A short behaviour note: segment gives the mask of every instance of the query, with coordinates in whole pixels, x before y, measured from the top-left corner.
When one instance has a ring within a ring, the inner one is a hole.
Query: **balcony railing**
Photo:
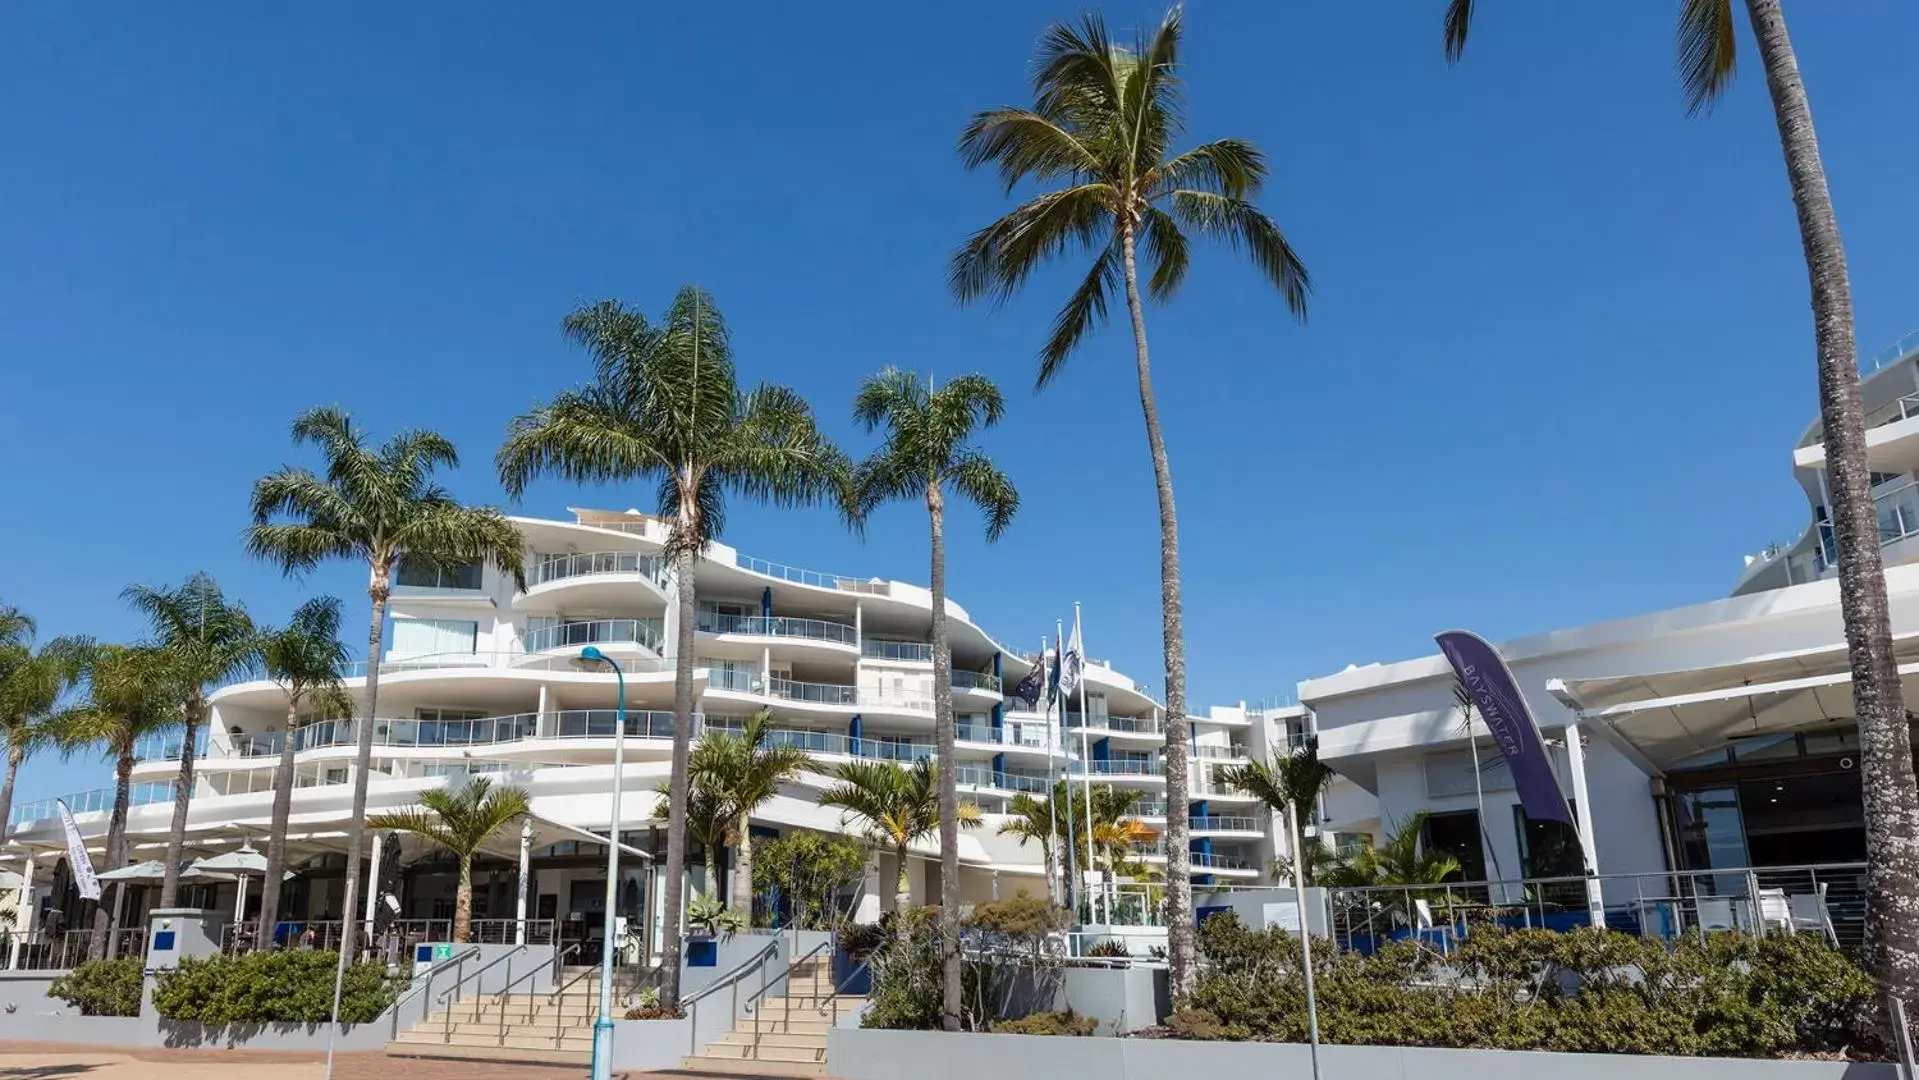
[[[782,678],[773,678],[767,681],[767,693],[774,697],[792,701],[833,705],[860,705],[860,689],[850,685],[805,682]]]
[[[1859,365],[1862,375],[1869,375],[1878,370],[1896,363],[1905,357],[1919,351],[1919,329],[1908,333],[1887,347],[1870,357],[1862,357]]]
[[[57,817],[56,801],[65,800],[71,812],[77,816],[89,813],[102,813],[112,810],[116,790],[110,786],[76,793],[19,804],[12,808],[10,820],[15,826]],[[151,781],[130,784],[128,806],[134,807],[169,801],[173,798],[174,786],[171,781]]]
[[[1013,773],[996,773],[993,769],[981,766],[961,765],[955,768],[955,781],[958,785],[1029,793],[1046,794],[1052,785],[1046,778]]]
[[[697,614],[696,627],[699,631],[709,633],[797,638],[851,645],[856,643],[858,636],[854,626],[825,620],[776,616],[745,616],[702,610]]]
[[[531,587],[569,578],[593,575],[638,574],[664,590],[666,583],[666,564],[664,558],[656,554],[626,551],[537,555],[527,574],[527,585]]]
[[[1245,759],[1247,755],[1246,748],[1242,745],[1231,745],[1223,746],[1212,744],[1199,744],[1194,747],[1194,756],[1199,758],[1213,760],[1226,760]]]
[[[736,558],[736,565],[750,572],[798,584],[830,589],[843,589],[843,583],[858,584],[861,579],[847,576],[816,571],[740,554]]]
[[[764,692],[760,673],[746,669],[709,667],[705,669],[709,689],[758,694]]]
[[[607,643],[632,643],[658,654],[664,648],[660,621],[639,619],[613,619],[557,624],[530,631],[522,635],[522,647],[530,654],[556,649]]]
[[[1161,774],[1160,762],[1153,760],[1118,759],[1096,759],[1075,762],[1070,766],[1074,773],[1113,776],[1157,776]]]
[[[1258,832],[1262,831],[1258,819],[1244,816],[1210,815],[1192,815],[1189,819],[1190,828],[1196,831],[1217,831]]]
[[[176,730],[145,736],[136,741],[134,747],[135,762],[162,760],[176,760],[181,756],[184,745],[184,734]],[[206,757],[210,740],[210,727],[203,726],[199,729],[196,739],[196,756]]]
[[[1149,734],[1160,734],[1163,730],[1162,725],[1154,717],[1139,718],[1119,716],[1088,716],[1084,714],[1068,712],[1062,716],[1062,727],[1069,729],[1085,728],[1090,731],[1099,730]]]
[[[931,663],[934,656],[931,643],[905,641],[877,640],[869,638],[862,643],[862,657],[881,660]]]
[[[1001,681],[999,677],[986,673],[962,670],[951,671],[952,685],[958,689],[981,690],[998,694],[1001,690]]]

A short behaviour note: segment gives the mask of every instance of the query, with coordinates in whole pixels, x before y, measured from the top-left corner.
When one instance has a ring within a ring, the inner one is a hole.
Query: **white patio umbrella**
[[[237,928],[243,921],[249,880],[252,875],[264,876],[267,869],[267,858],[246,841],[238,849],[198,860],[192,865],[199,870],[231,874],[238,880],[233,922]]]
[[[163,881],[166,871],[166,864],[159,860],[148,860],[113,870],[102,872],[96,876],[101,880],[109,881],[142,882]],[[234,875],[202,869],[197,861],[182,868],[179,876],[181,880],[218,881],[235,881]]]

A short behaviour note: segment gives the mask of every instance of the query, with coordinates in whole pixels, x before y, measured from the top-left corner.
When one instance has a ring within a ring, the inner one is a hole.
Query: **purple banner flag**
[[[1509,670],[1491,644],[1472,632],[1455,630],[1436,634],[1436,639],[1503,755],[1526,815],[1533,820],[1558,820],[1570,826],[1574,824],[1566,799],[1561,790],[1539,728]]]

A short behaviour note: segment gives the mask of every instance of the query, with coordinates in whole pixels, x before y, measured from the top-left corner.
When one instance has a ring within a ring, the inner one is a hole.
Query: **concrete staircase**
[[[682,1068],[687,1072],[754,1077],[821,1077],[826,1075],[826,1035],[832,1023],[832,1007],[823,1016],[820,1011],[833,993],[831,962],[829,957],[810,959],[791,969],[785,997],[767,997],[756,1003],[751,1015],[736,1021],[733,1031],[705,1047],[701,1053],[683,1058]],[[841,996],[836,1003],[841,1016],[857,1013],[864,1004],[864,998]]]
[[[591,1062],[593,1024],[598,1010],[599,976],[595,968],[556,997],[544,992],[509,995],[500,1003],[490,994],[465,998],[403,1033],[387,1047],[387,1055],[586,1066]],[[584,969],[564,969],[557,983],[564,986]]]

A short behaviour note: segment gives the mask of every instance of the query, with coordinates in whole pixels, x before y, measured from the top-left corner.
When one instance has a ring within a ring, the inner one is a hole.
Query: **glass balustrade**
[[[1092,760],[1075,762],[1070,766],[1075,773],[1111,776],[1159,776],[1161,771],[1159,762],[1154,760],[1120,759],[1096,759]]]
[[[880,660],[931,663],[933,659],[933,649],[930,643],[919,642],[866,639],[862,644],[862,655],[867,658]]]
[[[537,555],[527,574],[527,583],[530,587],[575,577],[610,574],[639,574],[664,589],[666,582],[666,562],[660,555],[640,552],[596,552],[587,553]]]
[[[777,616],[744,616],[701,609],[697,614],[696,629],[707,633],[798,638],[850,645],[857,641],[857,632],[853,626],[826,620]]]
[[[659,620],[629,619],[614,619],[556,624],[529,631],[522,635],[522,647],[529,653],[607,643],[633,643],[657,653],[664,647]]]
[[[1062,727],[1072,729],[1102,730],[1149,734],[1159,734],[1162,730],[1160,723],[1151,717],[1141,718],[1107,715],[1087,715],[1075,712],[1067,712],[1061,718]]]
[[[1252,817],[1213,815],[1194,815],[1189,818],[1190,827],[1195,830],[1204,831],[1243,831],[1256,832],[1261,831],[1258,821]]]
[[[860,699],[858,688],[848,685],[804,682],[780,678],[769,679],[767,692],[772,696],[791,701],[836,705],[857,705]]]
[[[759,672],[738,668],[718,668],[710,667],[705,669],[708,683],[708,688],[746,693],[759,693],[763,690]]]
[[[998,694],[1001,690],[1001,680],[997,677],[987,673],[959,670],[951,672],[952,684],[955,688],[982,690]]]
[[[11,809],[9,820],[15,826],[58,818],[57,804],[64,800],[70,812],[77,816],[110,811],[114,806],[115,788],[107,787],[19,804]],[[169,781],[134,782],[129,786],[128,807],[138,807],[172,800],[175,786]]]

